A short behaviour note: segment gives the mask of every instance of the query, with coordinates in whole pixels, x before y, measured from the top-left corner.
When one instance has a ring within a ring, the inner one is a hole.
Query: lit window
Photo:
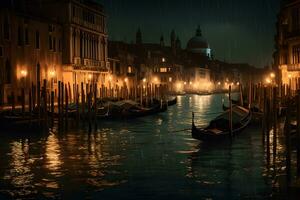
[[[128,70],[127,71],[128,73],[132,73],[132,67],[130,66],[128,66]]]
[[[28,29],[26,26],[25,31],[25,45],[29,45],[29,36]]]
[[[160,72],[162,73],[166,73],[167,72],[167,68],[160,68]]]

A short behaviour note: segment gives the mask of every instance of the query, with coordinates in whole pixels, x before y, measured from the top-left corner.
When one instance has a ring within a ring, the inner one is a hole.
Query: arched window
[[[36,80],[37,82],[40,81],[40,63],[37,63],[36,70]]]
[[[12,79],[11,75],[11,71],[12,71],[10,62],[7,58],[5,66],[5,83],[7,84],[11,84]]]
[[[4,33],[4,39],[5,39],[9,40],[10,38],[10,27],[8,19],[8,18],[6,15],[4,22],[4,28],[3,26],[4,30],[3,29]]]

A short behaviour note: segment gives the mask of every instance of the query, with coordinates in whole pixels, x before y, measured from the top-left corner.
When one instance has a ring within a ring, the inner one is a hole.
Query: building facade
[[[275,42],[276,50],[274,54],[274,59],[275,69],[278,70],[278,79],[279,83],[290,85],[293,90],[295,90],[298,81],[300,77],[300,0],[286,0],[282,1],[281,8],[280,12],[278,16],[277,27],[277,33],[275,37]]]
[[[19,0],[15,1],[9,0],[5,0],[0,13],[0,57],[1,77],[0,84],[1,88],[0,95],[0,102],[8,104],[13,92],[17,101],[21,88],[29,89],[32,84],[36,85],[44,80],[48,80],[48,90],[54,90],[57,94],[57,85],[58,81],[73,84],[88,83],[107,84],[107,78],[110,70],[108,59],[106,18],[102,6],[96,3],[86,0],[64,0],[60,1],[50,0],[44,0],[42,3],[38,0]]]

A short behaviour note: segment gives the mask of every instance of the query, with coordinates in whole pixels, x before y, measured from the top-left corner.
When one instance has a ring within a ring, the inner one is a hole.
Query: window
[[[162,73],[166,73],[167,72],[167,68],[160,68],[160,72]]]
[[[61,40],[60,38],[58,41],[58,48],[60,52],[62,51]]]
[[[3,57],[3,48],[4,47],[0,46],[0,57]]]
[[[53,41],[53,50],[55,53],[56,49],[56,38],[54,36]]]
[[[10,29],[9,31],[10,28],[8,20],[8,19],[6,16],[4,23],[4,28],[3,26],[4,32],[4,39],[5,39],[9,40],[10,38]]]
[[[10,62],[7,58],[5,65],[5,83],[7,84],[11,84],[11,67]]]
[[[49,41],[48,39],[49,43],[48,42],[49,45],[49,50],[52,50],[53,49],[53,45],[52,36],[49,36]]]
[[[292,11],[292,29],[293,31],[297,31],[300,30],[300,17],[299,8],[294,8]]]
[[[29,38],[28,29],[26,26],[25,31],[25,45],[29,45]]]
[[[300,63],[300,45],[296,45],[294,46],[293,47],[293,54],[292,52],[293,56],[293,64],[297,64]]]
[[[22,30],[21,26],[18,26],[18,46],[22,46],[23,44],[23,37]]]
[[[132,72],[133,74],[132,67],[131,66],[128,66],[127,73],[131,74]]]
[[[36,49],[39,49],[40,47],[40,35],[39,31],[36,31],[36,38],[35,36],[36,41],[35,39],[36,45]]]

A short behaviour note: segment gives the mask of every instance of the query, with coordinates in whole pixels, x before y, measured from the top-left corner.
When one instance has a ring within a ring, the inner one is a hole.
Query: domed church
[[[209,44],[206,39],[202,36],[202,32],[200,28],[200,26],[199,25],[196,31],[196,35],[188,41],[186,50],[190,53],[196,54],[199,55],[206,57],[211,58],[211,50]]]

